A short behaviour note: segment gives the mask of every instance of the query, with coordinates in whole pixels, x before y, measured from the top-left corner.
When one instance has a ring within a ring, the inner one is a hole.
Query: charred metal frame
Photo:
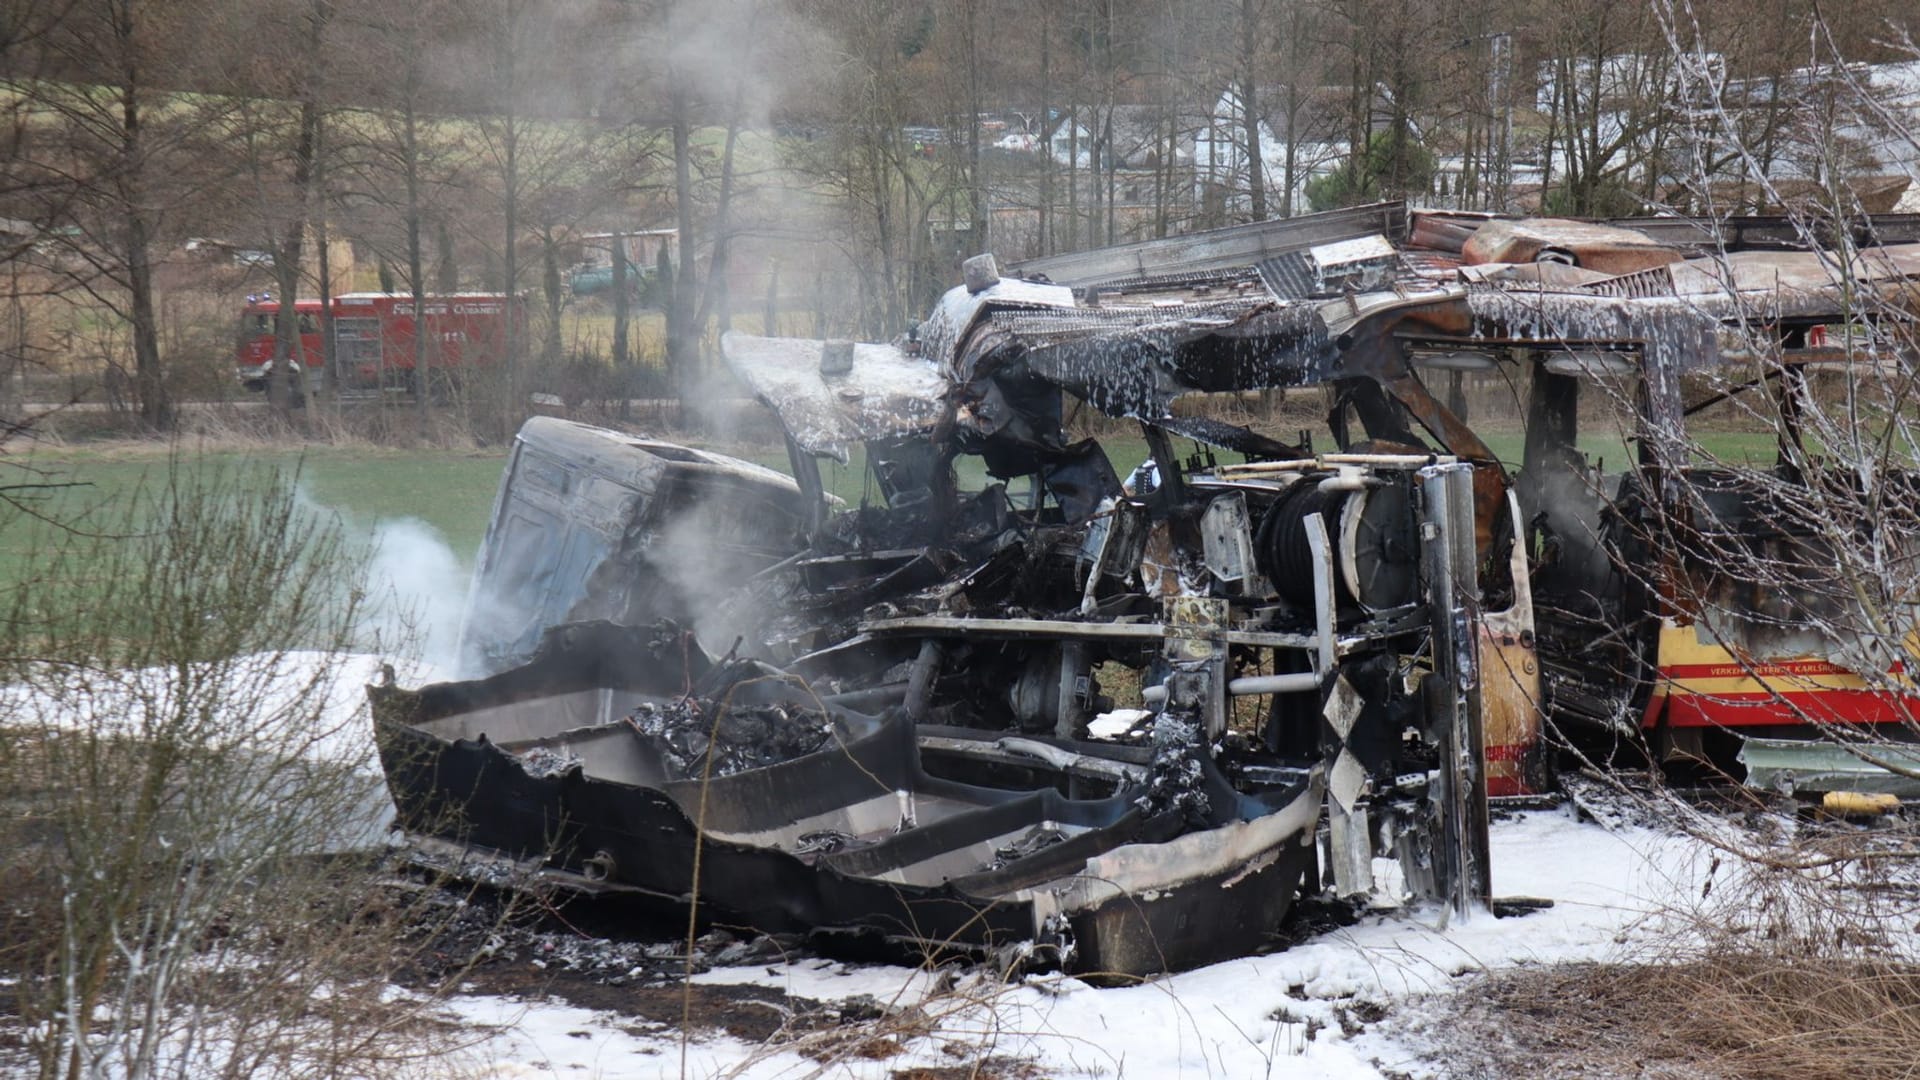
[[[1375,856],[1398,856],[1408,892],[1466,917],[1489,899],[1487,796],[1541,790],[1549,690],[1571,716],[1607,714],[1618,687],[1584,687],[1568,676],[1566,643],[1620,613],[1597,610],[1584,626],[1534,601],[1559,598],[1542,510],[1547,470],[1583,468],[1573,444],[1579,379],[1535,365],[1524,471],[1518,478],[1420,379],[1420,356],[1489,363],[1571,347],[1617,351],[1645,375],[1643,472],[1656,486],[1681,416],[1678,373],[1712,358],[1714,328],[1738,311],[1662,300],[1711,278],[1670,242],[1626,226],[1423,213],[1385,205],[1029,263],[1018,280],[980,258],[910,339],[884,346],[725,335],[728,366],[782,421],[793,477],[546,419],[529,422],[501,488],[466,634],[489,676],[472,682],[373,693],[384,762],[408,829],[542,863],[553,875],[690,902],[751,926],[877,936],[921,948],[1009,949],[1077,971],[1140,976],[1253,950],[1300,894],[1371,895]],[[1333,386],[1335,452],[1172,413],[1185,393]],[[1099,445],[1064,433],[1065,398],[1140,422],[1152,457],[1124,485]],[[863,446],[880,503],[842,508],[824,490],[817,458],[847,460]],[[538,580],[549,595],[498,626],[494,586]],[[575,559],[571,540],[509,552],[514,522],[599,544]],[[729,553],[719,574],[688,566],[670,540],[691,522],[697,550]],[[1100,681],[1119,671],[1138,686],[1142,710],[1116,713]],[[696,497],[674,497],[681,474],[713,481]],[[988,478],[982,491],[962,488],[956,464]],[[1023,477],[1032,497],[1013,500],[1005,484]],[[1204,448],[1183,464],[1175,437]]]

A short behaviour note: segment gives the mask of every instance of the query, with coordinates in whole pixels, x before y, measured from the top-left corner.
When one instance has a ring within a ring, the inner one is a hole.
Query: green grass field
[[[195,471],[224,470],[235,476],[252,469],[272,469],[292,478],[313,505],[337,514],[349,535],[365,535],[379,521],[413,517],[433,527],[462,559],[470,561],[482,539],[506,458],[506,453],[316,447],[298,452],[217,450],[180,453],[181,467]],[[112,449],[60,448],[7,458],[0,485],[47,485],[41,489],[15,492],[29,512],[0,510],[0,581],[11,581],[34,551],[59,541],[58,531],[43,518],[99,531],[118,526],[126,500],[142,487],[165,484],[174,458],[162,449],[116,447]],[[823,476],[830,490],[852,504],[860,500],[864,462],[857,454],[851,465],[823,464]],[[788,464],[783,450],[715,448],[785,472]]]
[[[349,535],[364,535],[383,519],[415,518],[433,527],[463,560],[470,561],[482,538],[505,460],[505,453],[317,447],[300,452],[216,450],[179,453],[182,467],[193,470],[268,468],[296,478],[301,491],[317,506],[337,513]],[[142,485],[164,484],[173,458],[163,448],[52,448],[8,458],[7,484],[72,485],[17,493],[35,513],[0,512],[0,581],[16,580],[22,566],[36,550],[59,541],[58,531],[38,517],[106,530],[118,523],[125,499]],[[1761,463],[1771,459],[1774,446],[1767,435],[1708,433],[1700,436],[1704,450],[1724,460]],[[863,457],[857,451],[849,465],[822,462],[826,488],[850,504],[878,497],[865,478]],[[1101,440],[1116,471],[1123,476],[1147,456],[1147,445],[1139,436],[1111,436]],[[1630,459],[1627,445],[1616,438],[1583,439],[1582,449],[1615,472]],[[770,448],[715,448],[784,472],[788,469],[784,451]],[[1504,460],[1517,465],[1522,438],[1516,433],[1490,436],[1487,441]],[[977,489],[988,481],[978,457],[958,462],[961,487]],[[1176,451],[1184,456],[1194,448],[1184,440],[1176,440]]]
[[[417,517],[439,531],[462,557],[470,559],[484,531],[505,455],[443,452],[411,452],[318,448],[301,453],[218,451],[179,454],[181,468],[198,472],[221,470],[237,477],[254,468],[270,469],[295,478],[300,491],[317,506],[337,513],[349,535],[365,535],[379,519]],[[14,581],[35,552],[61,542],[61,533],[42,517],[86,529],[111,531],[123,524],[125,503],[138,490],[166,484],[173,458],[164,451],[146,449],[101,451],[63,449],[7,458],[10,468],[0,484],[70,485],[16,492],[30,512],[0,510],[0,581]]]

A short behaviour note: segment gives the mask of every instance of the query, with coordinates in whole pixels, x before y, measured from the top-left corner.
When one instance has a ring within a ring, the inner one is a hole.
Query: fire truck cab
[[[417,318],[411,293],[350,293],[332,297],[327,319],[322,319],[323,306],[319,300],[296,300],[298,356],[290,356],[295,394],[304,396],[310,381],[320,378],[327,360],[321,331],[330,323],[339,387],[352,390],[412,390],[416,333],[425,338],[425,363],[435,380],[455,380],[464,369],[503,359],[508,343],[508,316],[525,321],[525,304],[520,298],[499,293],[428,295]],[[241,316],[236,351],[236,376],[246,389],[262,392],[268,388],[276,346],[276,326],[283,304],[269,296],[249,297]]]

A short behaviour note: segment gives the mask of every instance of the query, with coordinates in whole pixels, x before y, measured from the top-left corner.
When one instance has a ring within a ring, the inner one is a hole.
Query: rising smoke
[[[404,518],[376,521],[368,535],[366,557],[367,601],[361,630],[379,641],[384,650],[409,652],[431,667],[450,672],[460,669],[459,637],[470,577],[461,560],[438,530],[418,519]]]
[[[746,655],[755,655],[765,618],[772,613],[758,607],[763,598],[759,592],[741,593],[756,564],[729,549],[724,541],[753,533],[740,518],[742,510],[722,495],[705,501],[665,523],[646,556],[649,567],[669,583],[699,642],[716,655],[731,651],[737,641]]]
[[[394,659],[420,662],[437,673],[452,676],[463,667],[458,643],[468,590],[468,572],[462,560],[438,529],[416,518],[377,519],[370,524],[339,508],[318,501],[303,487],[296,496],[316,518],[338,520],[347,539],[349,553],[363,568],[357,581],[341,583],[342,594],[358,591],[360,600],[355,631],[358,647]]]

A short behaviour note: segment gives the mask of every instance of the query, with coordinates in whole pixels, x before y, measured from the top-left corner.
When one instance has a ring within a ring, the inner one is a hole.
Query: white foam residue
[[[253,654],[197,665],[192,677],[202,684],[189,692],[211,700],[217,691],[207,688],[206,680],[223,680],[242,688],[249,717],[214,718],[211,731],[241,733],[268,731],[277,739],[291,735],[280,724],[260,721],[260,717],[312,720],[299,734],[299,753],[316,761],[363,763],[373,769],[373,734],[364,688],[379,679],[386,659],[375,654],[293,651]],[[83,672],[67,678],[52,676],[41,687],[18,684],[0,686],[0,717],[45,728],[139,735],[141,722],[176,710],[175,697],[182,692],[179,670],[172,666],[109,672]],[[396,663],[398,681],[411,686],[441,678],[443,672],[425,663]]]
[[[1122,736],[1153,714],[1149,710],[1133,708],[1118,708],[1097,716],[1088,723],[1088,734],[1094,738],[1116,738]]]
[[[1381,913],[1270,955],[1239,959],[1129,987],[1097,988],[1070,976],[1039,975],[1005,984],[974,974],[946,986],[927,970],[885,965],[851,965],[815,958],[767,966],[715,969],[694,977],[698,983],[774,986],[798,997],[831,1003],[862,996],[887,1009],[919,1009],[927,1034],[906,1040],[901,1053],[880,1059],[835,1060],[830,1075],[882,1078],[915,1066],[949,1066],[990,1057],[1033,1062],[1042,1075],[1185,1077],[1287,1076],[1293,1080],[1376,1080],[1394,1072],[1426,1073],[1420,1046],[1409,1043],[1393,1011],[1424,995],[1453,992],[1477,972],[1532,964],[1605,959],[1672,931],[1658,916],[1696,895],[1712,851],[1687,837],[1630,826],[1609,830],[1560,812],[1537,812],[1495,824],[1492,834],[1495,895],[1552,898],[1554,907],[1521,918],[1497,919],[1484,912],[1446,926],[1438,910]],[[579,1063],[586,1076],[646,1075],[640,1061],[679,1073],[678,1032],[634,1035],[627,1019],[546,1011],[560,1006],[527,1005],[533,1035],[524,1035],[525,1021],[495,1037],[506,1048],[568,1040],[552,1060],[556,1073]],[[821,1063],[720,1037],[698,1040],[689,1054],[687,1075],[713,1075],[738,1066],[748,1076],[810,1075]],[[1388,1008],[1384,1021],[1356,1023],[1355,1006]],[[577,1023],[586,1040],[553,1031]]]

